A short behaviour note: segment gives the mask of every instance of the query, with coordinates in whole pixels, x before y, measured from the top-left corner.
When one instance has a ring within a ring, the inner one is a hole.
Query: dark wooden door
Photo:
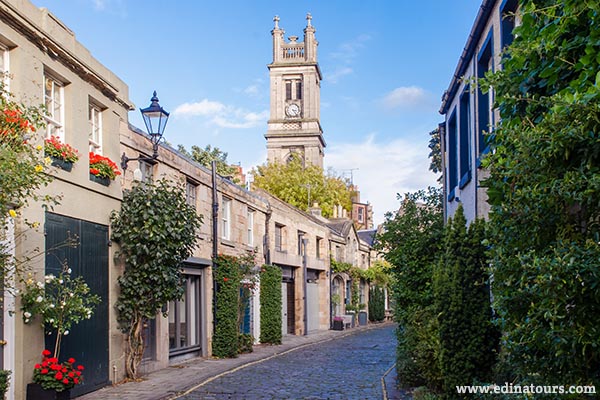
[[[90,392],[109,384],[108,312],[108,226],[101,225],[52,213],[46,213],[45,231],[46,235],[46,273],[59,274],[65,261],[71,270],[73,278],[81,275],[90,288],[91,292],[101,297],[101,303],[97,305],[91,318],[73,326],[69,334],[63,338],[61,345],[61,361],[72,356],[86,368],[84,375],[84,383],[75,387],[70,393],[75,396]],[[55,335],[46,335],[46,348],[53,350]],[[68,240],[76,240],[77,246],[67,246]]]
[[[294,282],[287,282],[287,308],[288,312],[287,313],[287,320],[288,334],[295,334],[295,293],[294,286],[295,288]]]

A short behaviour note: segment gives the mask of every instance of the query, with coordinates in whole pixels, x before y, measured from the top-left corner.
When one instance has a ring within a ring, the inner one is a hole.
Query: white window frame
[[[363,223],[364,221],[364,208],[362,207],[358,207],[357,212],[358,215],[357,216],[358,222]]]
[[[90,101],[88,109],[89,137],[89,151],[98,154],[102,154],[102,143],[103,139],[102,122],[102,108]]]
[[[247,213],[247,244],[250,246],[254,246],[254,218],[255,212],[252,208],[248,208]]]
[[[186,203],[190,205],[195,209],[197,209],[197,197],[198,185],[188,180],[186,180]]]
[[[2,60],[2,64],[0,67],[0,73],[3,73],[1,78],[3,85],[4,83],[4,88],[6,92],[10,91],[10,82],[9,73],[10,69],[9,48],[1,42],[0,44],[0,59]]]
[[[226,240],[230,240],[231,234],[231,206],[232,200],[228,198],[223,197],[222,203],[223,207],[221,220],[222,222],[221,226],[222,228],[221,237]]]
[[[47,113],[49,114],[44,116],[47,124],[47,137],[54,136],[58,137],[61,141],[65,142],[64,121],[64,84],[51,74],[44,73],[43,92],[44,103],[47,107]],[[51,97],[47,96],[46,89],[49,82],[51,85]],[[58,113],[56,113],[57,105],[58,101]]]

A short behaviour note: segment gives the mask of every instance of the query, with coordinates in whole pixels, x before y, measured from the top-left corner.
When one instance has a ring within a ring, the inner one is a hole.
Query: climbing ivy
[[[154,319],[164,306],[170,301],[179,299],[183,294],[184,289],[181,271],[181,263],[190,256],[196,245],[196,235],[200,228],[202,217],[196,213],[195,208],[187,204],[185,194],[182,188],[162,179],[155,184],[138,184],[124,194],[121,210],[111,215],[112,239],[120,245],[119,255],[125,264],[125,271],[118,279],[120,293],[116,305],[120,327],[128,336],[128,349],[126,363],[127,376],[133,379],[137,378],[138,367],[141,362],[144,348],[142,329],[145,320]]]
[[[240,302],[240,282],[242,278],[237,257],[224,255],[219,255],[213,262],[213,278],[216,284],[215,309],[215,322],[212,352],[215,357],[234,357],[238,356],[239,323],[238,311]]]
[[[265,265],[261,268],[260,279],[260,303],[261,307],[260,324],[261,328],[260,343],[281,344],[282,336],[282,317],[281,313],[282,303],[282,293],[281,288],[282,272],[280,267],[269,265]]]

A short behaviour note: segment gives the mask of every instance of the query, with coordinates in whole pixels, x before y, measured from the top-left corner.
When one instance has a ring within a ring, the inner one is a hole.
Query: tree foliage
[[[331,171],[325,173],[322,168],[314,165],[304,166],[301,157],[294,154],[288,163],[268,163],[251,170],[254,178],[253,186],[263,189],[296,208],[307,211],[310,206],[316,202],[321,207],[323,216],[332,218],[334,206],[340,205],[347,210],[351,210],[353,192],[348,181],[337,176]]]
[[[227,160],[228,153],[222,151],[217,147],[213,147],[210,145],[206,145],[204,149],[200,148],[199,146],[193,145],[191,148],[191,152],[186,149],[183,145],[178,145],[178,151],[186,155],[207,168],[212,169],[212,161],[216,161],[216,171],[219,175],[227,177],[235,177],[237,170],[234,166],[230,165]]]
[[[193,207],[187,204],[183,189],[165,180],[161,180],[154,184],[139,184],[125,192],[120,212],[113,212],[111,217],[112,239],[120,245],[120,254],[125,264],[125,272],[118,280],[120,287],[120,294],[116,304],[121,329],[128,335],[127,375],[133,379],[137,378],[137,371],[143,352],[142,324],[145,320],[153,319],[169,301],[176,300],[182,296],[184,290],[181,263],[190,256],[196,245],[196,235],[199,230],[202,218]]]
[[[387,213],[382,233],[377,235],[377,248],[384,253],[384,258],[392,265],[393,291],[395,302],[394,317],[399,324],[398,335],[397,373],[402,385],[417,386],[429,382],[436,382],[440,380],[437,359],[438,340],[437,331],[437,320],[434,309],[432,283],[434,269],[440,250],[440,245],[443,234],[442,194],[439,188],[430,187],[426,190],[406,194],[401,200],[401,208],[396,214]]]
[[[491,173],[486,182],[491,209],[490,240],[494,280],[495,307],[500,317],[505,355],[513,372],[522,380],[538,380],[547,384],[564,382],[600,384],[600,320],[590,317],[600,310],[598,263],[600,256],[600,71],[600,2],[596,0],[528,0],[521,3],[521,25],[514,29],[515,39],[507,49],[502,70],[488,76],[486,84],[494,89],[501,120],[492,141],[493,151],[483,162]]]
[[[11,251],[8,247],[12,242],[4,240],[9,221],[17,219],[22,208],[28,205],[31,200],[40,201],[47,205],[55,204],[60,196],[41,195],[39,189],[45,186],[52,180],[52,176],[47,174],[51,160],[44,158],[43,149],[39,136],[38,131],[45,126],[43,118],[44,110],[42,106],[28,106],[16,100],[12,94],[5,89],[4,85],[0,82],[0,279],[7,284],[4,278],[8,275],[14,274],[20,264],[14,257],[10,256]],[[35,227],[39,223],[28,221],[23,221],[26,225]]]

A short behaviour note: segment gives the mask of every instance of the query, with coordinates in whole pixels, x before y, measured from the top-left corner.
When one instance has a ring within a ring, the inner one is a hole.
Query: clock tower
[[[290,36],[287,43],[284,38],[284,30],[279,27],[279,16],[274,18],[275,25],[272,31],[273,43],[273,62],[268,65],[270,78],[270,118],[265,136],[267,143],[268,162],[286,162],[295,153],[303,159],[305,165],[312,164],[322,168],[325,144],[323,133],[320,123],[320,83],[323,77],[317,62],[317,47],[318,43],[315,38],[315,29],[311,24],[312,16],[307,14],[307,25],[304,31],[304,42],[298,42],[298,36]]]

